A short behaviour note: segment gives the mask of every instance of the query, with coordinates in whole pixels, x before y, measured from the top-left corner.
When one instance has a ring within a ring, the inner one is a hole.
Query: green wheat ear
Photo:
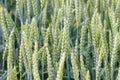
[[[46,80],[53,80],[53,70],[52,61],[49,50],[48,51],[48,47],[46,47],[47,59],[47,64],[48,68],[47,66],[48,72],[48,79]]]
[[[76,55],[76,53],[71,53],[71,59],[72,67],[73,75],[75,80],[79,80],[79,71],[78,66],[76,60],[77,60]]]
[[[2,50],[3,58],[3,71],[1,77],[1,69],[0,72],[0,80],[3,76],[5,80],[65,80],[69,80],[73,79],[78,80],[120,80],[120,22],[120,0],[0,0],[0,26],[2,29],[2,38],[0,42],[0,49],[2,41],[2,46],[4,46],[4,50]],[[1,33],[0,36],[1,39]]]
[[[4,7],[2,6],[0,6],[0,20],[2,29],[4,33],[4,36],[7,43],[8,41],[8,37],[9,35],[8,30],[6,26],[6,22],[4,21],[6,21],[4,17],[5,17],[4,12]],[[1,5],[2,5],[2,4],[1,3]]]
[[[26,0],[27,4],[27,16],[30,20],[30,18],[31,12],[30,14],[31,10],[30,12],[31,8],[31,0]]]
[[[7,69],[8,71],[7,80],[13,80],[14,76],[12,73],[13,67],[13,60],[14,46],[15,46],[14,41],[14,27],[12,31],[10,34],[8,47],[8,51],[7,62]]]
[[[66,53],[65,52],[61,54],[59,66],[58,68],[56,80],[62,80],[63,72],[65,59],[66,57]]]
[[[59,36],[60,38],[59,33],[60,29],[59,28],[60,19],[62,12],[61,14],[61,10],[60,8],[56,17],[56,23],[55,21],[54,19],[53,23],[55,22],[55,25],[53,28],[54,28],[53,39],[54,43],[53,41],[53,55],[54,63],[55,67],[58,60],[59,57],[57,56],[59,56],[58,51],[60,50],[57,50],[58,46],[57,46],[59,43]],[[53,25],[54,25],[54,24],[53,24]]]
[[[17,13],[21,20],[22,16],[22,12],[23,8],[22,10],[23,6],[22,0],[16,0],[16,9]]]
[[[31,0],[34,13],[35,16],[38,16],[39,14],[38,4],[38,0]]]
[[[11,15],[7,12],[8,11],[4,9],[6,21],[7,22],[8,30],[11,31],[14,26],[15,28],[15,25],[11,17]]]
[[[15,66],[14,67],[12,71],[13,76],[13,80],[18,80],[17,77],[17,70]]]
[[[81,71],[82,80],[83,78],[85,80],[86,68],[84,62],[83,58],[84,60],[83,55],[81,55],[80,57],[80,61]]]
[[[85,42],[86,34],[86,30],[87,30],[86,26],[82,26],[81,32],[80,45],[80,54],[83,55]]]
[[[84,80],[91,80],[90,74],[89,70],[87,70],[86,79]]]
[[[34,48],[34,52],[32,56],[32,68],[34,80],[42,80],[40,78],[38,66],[38,58],[39,58],[38,54],[39,56],[38,51],[38,42],[36,40]]]
[[[120,35],[119,37],[120,33],[117,33],[114,40],[114,45],[113,50],[111,56],[111,64],[110,62],[111,66],[110,64],[111,72],[111,79],[115,78],[114,77],[113,75],[114,73],[114,67],[117,57],[117,55],[120,49],[119,46],[120,48],[120,41],[119,43],[120,39]]]
[[[9,34],[6,23],[4,16],[5,18],[4,11],[4,7],[2,3],[0,3],[0,21],[1,27],[3,31],[4,38],[6,42],[5,47],[3,53],[3,58],[2,56],[3,62],[3,67],[4,69],[4,65],[6,58],[6,56],[8,52],[9,38]]]
[[[22,38],[21,43],[19,53],[19,68],[20,76],[20,80],[21,80],[22,72],[23,65],[22,67],[24,53],[25,53],[24,46],[24,40]],[[26,64],[26,59],[25,62]]]

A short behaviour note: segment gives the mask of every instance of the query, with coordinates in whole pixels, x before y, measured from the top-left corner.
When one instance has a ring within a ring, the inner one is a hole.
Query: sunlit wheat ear
[[[8,13],[6,9],[4,9],[6,21],[7,23],[8,29],[10,32],[13,28],[14,26],[15,28],[15,25],[12,19],[10,14]]]
[[[81,32],[80,45],[80,58],[79,56],[80,60],[79,58],[80,62],[81,70],[82,79],[85,79],[85,76],[84,76],[86,73],[86,67],[85,69],[83,58],[84,60],[83,56],[84,52],[85,47],[84,49],[86,35],[86,28],[87,30],[86,26],[82,26]]]
[[[57,47],[58,43],[58,27],[56,27],[55,30],[54,38],[53,51],[54,63],[55,66],[56,64],[56,63],[58,60],[58,53],[57,49],[58,45]]]
[[[49,40],[50,44],[54,42],[53,39],[53,34],[52,29],[52,25],[49,25],[50,29],[49,38],[51,39]]]
[[[52,61],[49,50],[48,51],[48,47],[46,47],[47,59],[47,65],[48,75],[48,79],[46,80],[53,80],[53,70]]]
[[[27,4],[27,17],[30,18],[31,12],[30,14],[31,10],[30,12],[31,8],[31,0],[26,0]]]
[[[93,14],[93,10],[94,12],[93,7],[92,3],[93,5],[92,0],[89,0],[87,1],[88,13],[90,20]]]
[[[48,0],[40,0],[40,3],[42,10],[45,5],[45,2]]]
[[[101,76],[100,77],[101,66],[102,60],[104,56],[103,55],[103,50],[102,49],[104,48],[102,44],[100,51],[98,58],[98,61],[96,67],[96,80],[99,80]]]
[[[89,61],[90,63],[90,57],[91,59],[90,54],[92,52],[91,49],[91,36],[89,30],[88,32],[88,37],[87,48],[86,61],[86,67],[89,68],[89,67],[92,63],[90,65]]]
[[[28,43],[29,37],[28,25],[27,21],[26,24],[24,26],[23,35],[22,35],[24,40],[25,52],[27,56],[27,59],[29,63],[28,64],[30,67],[31,63],[31,53],[28,52],[30,52],[29,48],[32,46],[28,46],[29,44],[28,45],[29,41]]]
[[[39,41],[39,28],[37,26],[37,22],[33,17],[34,22],[33,20],[33,25],[30,26],[33,27],[34,31],[34,32],[33,36],[32,34],[33,38],[34,43],[35,41]],[[39,43],[38,42],[38,44],[39,44]]]
[[[104,67],[105,71],[105,77],[106,75],[105,79],[107,80],[110,80],[110,72],[109,65],[107,64],[109,64],[107,60],[106,59],[105,65],[105,69]]]
[[[39,14],[38,4],[38,0],[31,0],[34,13],[35,16],[38,16]]]
[[[97,62],[98,56],[100,49],[100,43],[101,31],[102,25],[101,18],[99,14],[95,8],[95,11],[91,21],[91,26],[92,40],[94,48],[94,66],[95,66]],[[95,19],[95,17],[96,17],[96,18]],[[99,33],[96,33],[97,32]]]
[[[4,6],[3,8],[2,4],[0,4],[0,21],[1,27],[3,31],[4,38],[6,42],[5,47],[3,53],[3,58],[2,56],[3,62],[3,67],[4,69],[4,65],[6,58],[6,56],[8,52],[8,47],[9,43],[8,45],[9,41],[9,33],[6,25],[4,13]]]
[[[47,16],[47,5],[48,1],[45,1],[45,5],[46,4],[43,10],[43,14],[44,12],[42,19],[42,24],[45,30],[46,26]]]
[[[62,40],[61,36],[62,38],[62,34],[63,33],[59,34],[59,40],[57,50],[58,54],[58,58],[59,60],[60,56],[61,52],[60,54],[61,50]],[[56,61],[56,67],[55,65],[57,71],[58,67],[58,63]]]
[[[29,24],[26,25],[28,25],[27,30],[28,28],[27,32],[28,30],[27,34],[29,41],[28,39],[29,45],[29,46],[31,49],[31,54],[33,52],[32,49],[32,43],[36,41],[39,41],[39,34],[38,30],[37,21],[36,22],[35,18],[33,18],[31,23],[29,27]],[[30,32],[29,33],[29,31],[30,31]],[[38,42],[38,44],[39,44],[39,43]]]
[[[58,69],[57,74],[56,80],[62,80],[63,75],[64,71],[63,73],[65,59],[66,57],[66,53],[65,52],[61,54],[59,65]]]
[[[14,27],[15,29],[15,35],[17,39],[18,43],[20,39],[19,38],[19,33],[15,24],[10,13],[4,8],[4,11],[5,15],[4,13],[5,16],[7,29],[7,30],[10,35],[10,31],[11,32]]]
[[[44,79],[44,73],[43,75],[45,68],[45,66],[47,62],[47,53],[46,55],[47,51],[46,53],[46,47],[42,53],[42,60],[41,58],[42,63],[41,61],[42,67],[42,79]],[[48,27],[46,32],[45,33],[44,37],[45,37],[43,42],[44,46],[44,47],[49,46],[49,42],[48,44],[50,32],[50,28]]]
[[[36,40],[34,48],[34,52],[32,56],[32,68],[34,80],[42,80],[40,78],[38,65],[38,58],[39,58],[38,54],[39,56],[38,51],[38,42]]]
[[[110,54],[112,54],[113,46],[114,43],[113,43],[116,33],[117,33],[118,21],[116,21],[116,16],[115,12],[111,9],[110,10],[109,15],[113,15],[108,17],[110,17],[111,26],[112,28],[112,32],[110,29],[109,34],[109,44],[110,50]]]
[[[20,76],[20,80],[21,80],[22,72],[23,65],[22,64],[24,59],[23,58],[24,53],[25,55],[24,44],[24,40],[22,38],[21,42],[19,54],[19,68]],[[25,60],[25,62],[26,62],[26,61]]]
[[[79,60],[78,51],[78,38],[76,38],[75,45],[75,50],[74,50],[77,62]]]
[[[107,53],[108,53],[108,43],[107,43],[107,40],[105,35],[106,35],[106,32],[105,32],[106,30],[105,30],[105,25],[104,28],[102,28],[102,25],[100,20],[101,20],[99,16],[99,21],[100,23],[98,25],[99,25],[98,28],[100,29],[98,31],[99,31],[99,35],[100,35],[100,40],[98,45],[100,46],[100,48],[98,47],[98,53],[99,53],[99,55],[97,53],[98,57],[96,56],[96,60],[98,60],[98,61],[96,61],[97,64],[96,64],[96,79],[99,80],[101,76],[99,76],[100,75],[100,71],[101,71],[101,63],[102,63],[102,59],[104,59],[105,57],[107,57]],[[101,26],[99,27],[99,26]],[[97,35],[98,36],[98,35]],[[98,58],[98,59],[97,59]]]
[[[114,78],[113,74],[114,72],[114,68],[117,57],[117,55],[120,49],[119,46],[120,48],[120,41],[119,43],[120,37],[119,35],[120,33],[117,33],[114,40],[114,45],[113,50],[111,56],[111,61],[110,65],[111,71],[111,78],[112,80]]]
[[[90,74],[89,70],[87,70],[86,79],[84,80],[91,80]]]
[[[47,28],[47,32],[46,33],[44,42],[44,46],[48,46],[49,44],[48,43],[50,35],[50,28],[51,27]]]
[[[25,54],[24,55],[26,60],[24,61],[27,61],[27,63],[24,63],[28,66],[25,66],[25,68],[27,72],[28,79],[31,79],[32,78],[31,74],[32,76],[32,46],[30,42],[29,43],[30,37],[29,39],[30,35],[29,37],[30,32],[29,34],[29,28],[28,30],[29,26],[28,21],[27,21],[23,28],[23,33],[22,31],[23,34],[22,35],[24,40],[24,44]],[[33,26],[33,28],[34,28],[34,27]],[[34,33],[34,30],[33,31]],[[31,32],[32,32],[32,31],[31,30]],[[32,42],[32,41],[31,40],[31,42]],[[26,58],[27,58],[28,59],[26,59]]]
[[[15,75],[12,74],[13,66],[13,60],[14,46],[15,46],[14,43],[14,28],[10,34],[9,40],[8,51],[7,64],[8,75],[7,76],[7,80],[13,80],[13,76]]]
[[[22,0],[16,0],[16,9],[17,13],[21,20],[22,15],[23,5]]]
[[[0,7],[0,21],[2,29],[4,33],[5,40],[7,40],[6,42],[8,42],[8,36],[9,36],[8,31],[6,26],[6,22],[4,21],[6,21],[4,17],[5,17],[4,13],[4,9],[2,5]]]
[[[107,51],[106,51],[107,49],[106,49],[107,46],[105,45],[106,43],[105,42],[106,41],[104,36],[105,34],[103,32],[101,32],[101,42],[100,43],[101,43],[101,46],[100,46],[101,48],[100,48],[100,52],[99,52],[98,61],[97,61],[97,65],[96,65],[96,80],[99,80],[100,79],[100,76],[99,75],[100,75],[100,71],[101,71],[101,63],[102,63],[102,59],[103,59],[103,57],[106,57],[106,55],[105,54],[107,54]],[[102,31],[102,30],[101,30]],[[103,31],[104,31],[104,30]]]
[[[70,0],[71,1],[67,1],[66,5],[67,5],[66,9],[67,8],[66,12],[67,10],[66,14],[67,12],[68,22],[69,28],[72,24],[73,20],[71,19],[73,19],[73,15],[72,6],[72,1]]]
[[[32,61],[31,60],[32,59],[32,54],[34,51],[32,50],[32,46],[33,46],[33,41],[34,43],[37,44],[36,46],[38,46],[39,43],[38,42],[39,41],[39,33],[38,33],[37,21],[35,20],[35,18],[33,18],[30,26],[30,33],[29,33],[29,25],[28,24],[26,24],[26,29],[27,31],[26,31],[26,37],[28,37],[28,39],[26,39],[27,42],[26,43],[27,43],[26,45],[26,49],[27,51],[26,52],[27,52],[28,63],[29,62],[29,75],[30,75],[30,77],[32,77],[32,71],[31,71],[31,67],[32,67]],[[37,75],[38,79],[39,79],[38,75]],[[35,43],[36,41],[37,43]],[[37,63],[35,64],[36,65]],[[30,34],[30,36],[29,35]],[[29,44],[27,45],[27,44]],[[28,46],[28,45],[30,45]],[[38,54],[37,52],[36,52]],[[29,43],[28,43],[29,42]],[[29,50],[29,51],[28,51]]]
[[[83,55],[85,42],[86,34],[86,30],[87,30],[86,26],[82,26],[81,32],[80,45],[80,54]]]
[[[54,28],[53,26],[54,30],[53,35],[53,42],[54,40],[53,44],[54,42],[53,47],[53,55],[54,59],[53,57],[54,61],[54,65],[56,65],[56,63],[58,60],[58,50],[57,50],[59,42],[58,43],[59,39],[60,35],[59,37],[59,30],[60,32],[59,27],[60,20],[61,14],[61,8],[58,12],[56,19],[56,22]],[[54,25],[54,24],[53,23],[53,25]]]
[[[80,55],[80,61],[81,71],[80,75],[81,73],[82,79],[86,80],[85,79],[86,69],[84,62],[83,58],[84,60],[83,55]]]
[[[71,55],[71,59],[72,67],[73,75],[75,80],[79,80],[79,71],[78,66],[76,61],[77,57],[76,59],[76,53],[73,53],[72,51]]]
[[[78,27],[81,20],[81,15],[82,17],[81,13],[82,15],[82,10],[81,1],[77,0],[75,0],[75,16],[77,27]]]
[[[35,19],[36,18],[33,18],[31,23],[30,26],[30,28],[29,25],[27,25],[29,26],[27,27],[31,29],[29,29],[27,33],[29,34],[27,35],[29,40],[29,47],[32,48],[32,44],[35,38],[35,40],[38,40],[38,32],[37,23]],[[32,54],[32,50],[31,48],[31,52]],[[36,31],[35,32],[35,30],[36,30]]]
[[[20,76],[20,80],[22,80],[23,67],[24,68],[26,69],[27,72],[29,67],[28,60],[27,55],[26,55],[25,42],[25,37],[26,33],[25,35],[25,29],[26,25],[23,25],[21,26],[22,32],[21,36],[22,34],[21,39],[21,41],[19,53],[19,68]]]
[[[13,80],[18,80],[17,75],[17,70],[15,66],[14,67],[12,71],[13,76]]]
[[[104,22],[104,27],[101,31],[101,37],[102,45],[104,46],[101,47],[103,55],[104,63],[105,63],[104,67],[105,71],[105,79],[108,80],[110,79],[110,75],[109,64],[108,60],[109,48],[108,50],[109,46],[108,47],[109,43],[107,42],[106,33],[106,27],[107,25],[105,20]]]
[[[62,41],[64,45],[62,45],[64,49],[62,50],[68,54],[69,48],[70,50],[69,39],[69,28],[68,19],[64,19],[64,25],[63,34],[61,35],[65,36],[63,38],[65,39],[62,39]]]

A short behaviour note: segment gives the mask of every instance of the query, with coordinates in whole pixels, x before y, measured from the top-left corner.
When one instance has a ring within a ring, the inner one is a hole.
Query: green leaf
[[[106,13],[106,22],[108,26],[108,28],[111,32],[112,33],[113,33],[112,30],[111,24],[108,11]]]

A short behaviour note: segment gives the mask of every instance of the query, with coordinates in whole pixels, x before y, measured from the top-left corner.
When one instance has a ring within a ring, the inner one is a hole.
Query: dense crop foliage
[[[120,80],[120,0],[0,0],[0,80]]]

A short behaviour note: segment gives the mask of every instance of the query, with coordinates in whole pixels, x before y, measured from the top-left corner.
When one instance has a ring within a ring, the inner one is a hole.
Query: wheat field
[[[120,80],[120,0],[0,0],[0,80]]]

